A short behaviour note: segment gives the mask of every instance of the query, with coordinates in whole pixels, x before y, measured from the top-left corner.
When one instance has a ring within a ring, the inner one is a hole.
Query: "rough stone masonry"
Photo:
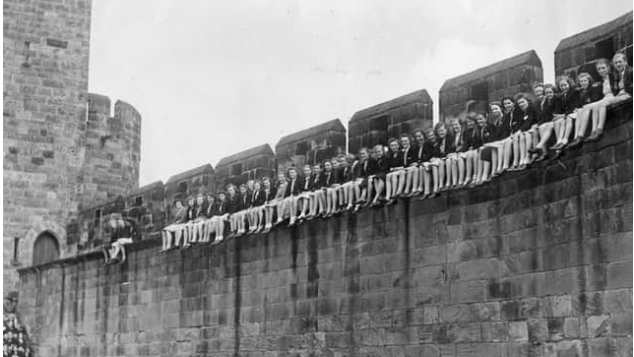
[[[631,102],[610,111],[604,139],[567,155],[560,163],[540,163],[523,172],[507,174],[486,186],[453,192],[425,201],[408,201],[391,206],[309,223],[290,229],[280,229],[263,236],[245,236],[215,245],[158,254],[160,241],[150,239],[131,245],[128,260],[122,265],[103,267],[100,255],[93,253],[21,270],[20,305],[24,323],[31,327],[40,356],[303,356],[486,357],[537,356],[620,357],[632,355],[632,107]]]

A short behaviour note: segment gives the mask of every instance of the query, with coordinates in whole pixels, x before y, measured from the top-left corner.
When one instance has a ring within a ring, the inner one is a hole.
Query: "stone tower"
[[[39,0],[4,0],[4,35],[3,140],[4,218],[3,223],[4,291],[15,289],[17,280],[13,269],[60,258],[65,255],[66,224],[84,204],[124,194],[138,186],[141,117],[133,107],[120,101],[115,104],[114,116],[110,117],[110,99],[87,93],[90,40],[91,0],[66,0],[55,2]]]

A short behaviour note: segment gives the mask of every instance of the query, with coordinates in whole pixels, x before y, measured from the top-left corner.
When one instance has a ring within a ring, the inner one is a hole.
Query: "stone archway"
[[[60,248],[59,243],[57,239],[51,231],[45,231],[40,233],[35,240],[33,247],[32,265],[38,265],[46,263],[60,259]]]

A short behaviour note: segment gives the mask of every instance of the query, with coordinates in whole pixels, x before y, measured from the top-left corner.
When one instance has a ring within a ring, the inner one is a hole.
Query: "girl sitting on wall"
[[[161,232],[162,240],[162,246],[161,251],[164,252],[174,248],[174,239],[176,242],[180,242],[183,231],[183,225],[186,221],[187,210],[179,199],[174,202],[174,214],[173,218],[167,226],[163,228]]]
[[[552,84],[544,84],[544,97],[538,119],[539,141],[534,148],[529,150],[529,152],[534,153],[538,155],[536,161],[542,161],[546,156],[546,146],[554,130],[554,113],[560,111],[561,102],[559,97],[555,95],[556,89]]]
[[[393,204],[397,201],[394,200],[399,197],[398,189],[403,180],[402,174],[404,169],[404,163],[403,154],[398,139],[394,138],[390,138],[388,141],[388,147],[389,151],[386,158],[387,164],[387,172],[385,180],[386,191],[385,198],[388,204]]]
[[[579,96],[577,118],[575,128],[574,139],[568,146],[568,148],[574,148],[582,145],[585,138],[591,111],[589,108],[589,104],[593,103],[601,99],[602,95],[602,88],[599,83],[595,83],[591,75],[585,72],[583,72],[578,75],[577,80],[579,87]]]

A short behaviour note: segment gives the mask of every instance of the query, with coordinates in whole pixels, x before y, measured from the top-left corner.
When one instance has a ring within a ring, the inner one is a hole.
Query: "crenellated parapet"
[[[114,113],[111,113],[111,102],[109,98],[101,95],[91,93],[89,96],[86,126],[85,160],[84,165],[82,205],[105,200],[121,195],[125,195],[138,186],[140,157],[141,117],[137,110],[127,102],[117,101],[114,106]]]
[[[475,111],[486,112],[489,101],[499,100],[504,96],[513,96],[519,93],[528,93],[532,96],[532,84],[543,81],[542,63],[535,51],[531,50],[453,78],[446,80],[439,91],[440,120],[447,121],[456,118],[463,118],[467,112]]]
[[[587,72],[596,79],[600,78],[595,68],[596,60],[602,58],[611,59],[612,55],[617,51],[621,51],[625,52],[628,59],[628,63],[632,64],[632,51],[633,13],[629,12],[613,20],[561,40],[558,45],[555,51],[555,71],[556,75],[567,75],[575,79],[580,72]]]
[[[302,167],[305,163],[312,165],[341,154],[345,153],[346,143],[346,129],[338,118],[316,126],[287,135],[281,138],[276,145],[275,150],[278,171],[283,171],[292,166]]]
[[[356,112],[348,122],[348,151],[356,154],[361,147],[369,147],[379,144],[386,145],[389,138],[398,136],[403,133],[411,133],[414,129],[431,127],[433,120],[433,102],[425,88]]]
[[[253,179],[260,179],[265,176],[272,177],[276,173],[275,160],[275,154],[268,144],[265,144],[222,158],[218,163],[215,170],[217,182],[220,189],[224,188],[229,183],[236,185],[244,183],[248,180]]]

